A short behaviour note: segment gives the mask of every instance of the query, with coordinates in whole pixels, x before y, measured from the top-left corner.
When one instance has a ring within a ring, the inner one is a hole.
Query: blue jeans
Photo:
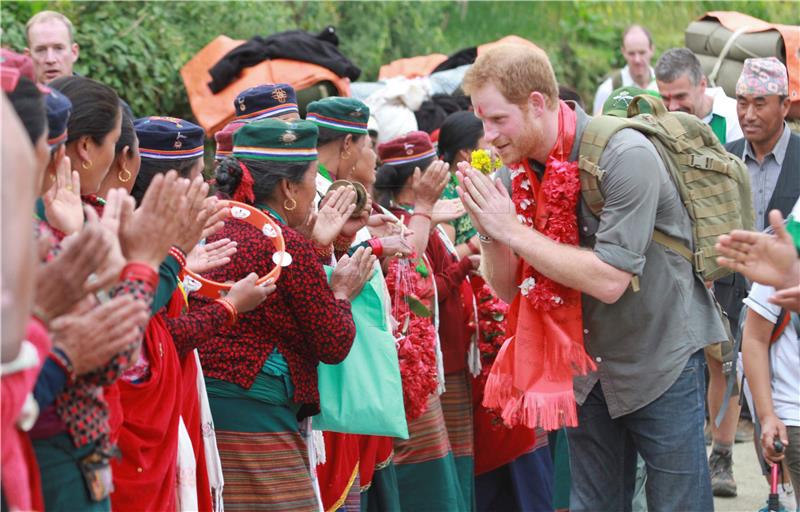
[[[570,499],[570,511],[630,511],[636,470],[636,452],[640,453],[646,464],[647,471],[646,492],[649,512],[672,511],[713,511],[713,502],[703,434],[705,395],[704,371],[705,361],[702,349],[691,356],[677,381],[660,397],[646,406],[627,415],[614,419],[610,417],[600,383],[596,385],[578,411],[579,426],[568,430],[572,484]]]

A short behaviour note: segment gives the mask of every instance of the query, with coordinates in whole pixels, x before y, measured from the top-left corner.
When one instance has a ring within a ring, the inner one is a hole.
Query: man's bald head
[[[631,76],[638,85],[645,87],[650,83],[651,79],[650,62],[654,52],[654,47],[650,33],[647,29],[639,25],[631,25],[623,32],[622,45],[621,50],[628,66]]]

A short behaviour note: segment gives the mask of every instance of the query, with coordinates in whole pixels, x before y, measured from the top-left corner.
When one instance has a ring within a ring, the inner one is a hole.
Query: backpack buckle
[[[691,160],[691,166],[696,168],[705,169],[709,169],[711,159],[706,155],[692,155]]]
[[[696,271],[700,273],[704,272],[705,268],[703,251],[698,251],[694,253],[694,266]]]

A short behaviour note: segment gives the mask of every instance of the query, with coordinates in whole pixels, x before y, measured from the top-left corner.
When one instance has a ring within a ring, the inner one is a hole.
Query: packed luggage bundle
[[[304,113],[305,105],[317,99],[331,95],[350,96],[350,80],[337,74],[336,70],[308,61],[302,61],[295,55],[290,58],[266,58],[255,64],[252,49],[248,47],[253,41],[234,40],[222,34],[211,41],[180,69],[192,110],[200,125],[212,136],[234,118],[233,101],[239,93],[248,88],[269,83],[281,82],[290,84],[296,91],[300,113]],[[221,73],[215,73],[223,64],[238,61],[238,67],[228,66],[224,77],[220,78]],[[220,90],[213,92],[212,85]]]
[[[750,58],[776,57],[785,64],[789,73],[789,95],[792,103],[789,118],[800,118],[800,52],[800,26],[773,24],[736,12],[715,11],[709,12],[697,21],[690,23],[685,32],[685,45],[696,54],[711,85],[722,87],[728,96],[735,97],[735,89],[737,81],[742,71],[744,60]]]

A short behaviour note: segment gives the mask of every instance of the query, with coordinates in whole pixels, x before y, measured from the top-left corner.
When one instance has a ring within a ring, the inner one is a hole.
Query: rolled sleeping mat
[[[786,51],[783,38],[777,30],[769,30],[764,32],[744,33],[738,35],[726,54],[724,58],[742,61],[749,58],[776,57],[786,64]],[[696,21],[689,24],[685,33],[685,45],[696,54],[719,56],[729,39],[733,36],[733,32],[725,28],[719,23],[715,21]]]
[[[743,62],[731,59],[725,59],[722,64],[716,76],[715,83],[716,87],[722,87],[726,95],[735,99],[735,94],[736,84],[741,74],[743,67]],[[705,75],[709,77],[715,66],[717,61],[717,57],[700,54],[696,54],[702,66]]]

